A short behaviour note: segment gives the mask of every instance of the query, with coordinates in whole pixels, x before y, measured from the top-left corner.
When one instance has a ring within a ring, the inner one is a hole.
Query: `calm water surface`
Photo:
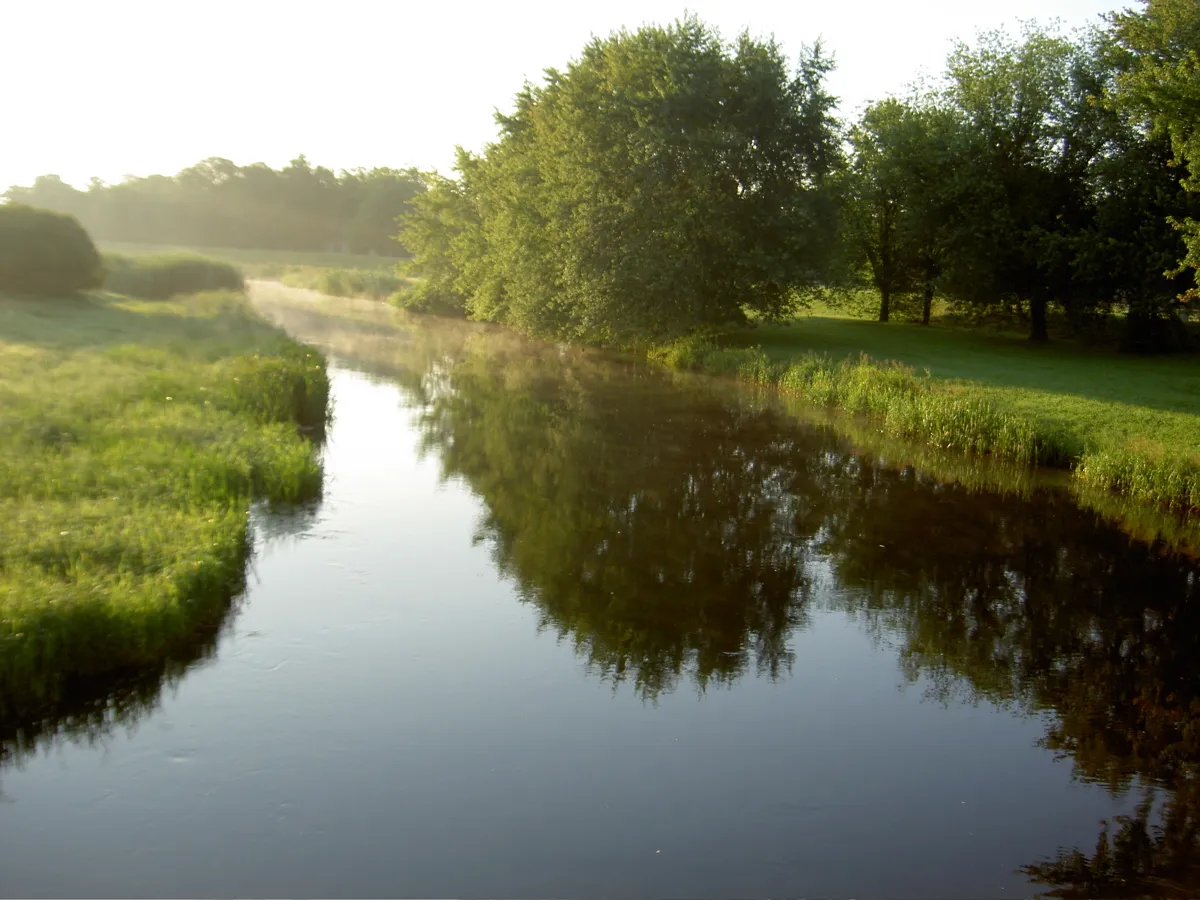
[[[0,894],[28,896],[819,896],[1024,897],[1074,878],[1088,896],[1131,883],[1147,895],[1186,896],[1195,879],[1197,739],[1191,726],[1200,660],[1200,579],[1189,560],[1130,539],[1056,490],[974,491],[889,465],[755,398],[703,380],[680,382],[624,362],[463,326],[412,326],[364,309],[337,319],[307,301],[266,304],[291,330],[331,350],[336,416],[325,450],[326,497],[313,509],[255,513],[258,541],[247,588],[218,639],[164,675],[145,678],[9,742],[0,775]],[[1111,849],[1095,859],[1104,819]]]

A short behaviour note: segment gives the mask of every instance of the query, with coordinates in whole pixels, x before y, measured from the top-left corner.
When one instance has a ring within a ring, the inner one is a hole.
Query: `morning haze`
[[[981,3],[708,3],[688,11],[655,2],[586,7],[219,3],[26,6],[1,13],[3,121],[14,132],[1,161],[0,302],[0,896],[724,897],[785,896],[1144,898],[1200,897],[1200,2],[1148,0],[1122,10],[1091,2],[1017,0],[997,11]]]
[[[743,29],[777,38],[791,54],[820,37],[839,63],[829,82],[845,113],[904,87],[923,71],[936,72],[954,40],[1023,19],[1060,20],[1069,27],[1092,25],[1113,6],[1106,0],[1009,0],[1003,4],[946,0],[830,2],[662,2],[467,4],[346,2],[292,6],[220,1],[202,3],[113,2],[93,5],[10,4],[0,15],[7,48],[0,58],[6,129],[22,140],[9,143],[0,161],[0,187],[28,182],[50,172],[81,188],[94,176],[110,182],[129,174],[173,173],[207,156],[281,166],[300,152],[335,169],[377,165],[449,170],[456,143],[476,150],[495,136],[492,110],[507,110],[524,80],[538,80],[544,67],[562,67],[593,34],[677,18],[689,9],[731,38]],[[56,69],[42,64],[51,35],[56,54],[73,65]],[[79,90],[80,72],[86,72],[86,90]]]

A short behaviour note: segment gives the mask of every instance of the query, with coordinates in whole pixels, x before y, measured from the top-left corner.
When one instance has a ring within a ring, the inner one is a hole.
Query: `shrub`
[[[389,302],[398,307],[413,312],[450,317],[463,318],[467,315],[460,296],[440,291],[432,281],[420,280],[403,286],[391,295]]]
[[[90,237],[74,217],[18,204],[0,204],[0,290],[21,294],[44,296],[70,295],[99,286],[104,278],[102,261]]]
[[[177,295],[212,290],[244,290],[244,280],[240,271],[231,264],[199,256],[177,254],[138,256],[110,254],[105,256],[105,264],[108,271],[104,286],[108,291],[133,297],[161,300]]]

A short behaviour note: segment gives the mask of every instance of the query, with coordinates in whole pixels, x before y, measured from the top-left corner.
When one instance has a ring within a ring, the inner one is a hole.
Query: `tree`
[[[8,202],[0,206],[0,290],[42,296],[71,295],[83,290],[99,287],[103,280],[103,264],[90,237],[73,216]]]
[[[951,294],[968,305],[989,306],[1011,301],[1029,310],[1031,341],[1047,340],[1047,311],[1051,302],[1065,303],[1073,288],[1069,236],[1088,219],[1086,170],[1097,149],[1089,126],[1093,115],[1084,85],[1088,60],[1084,48],[1049,32],[1030,27],[1018,42],[1003,32],[985,33],[974,47],[961,43],[950,56],[944,101],[965,123],[958,157],[963,163],[953,184],[955,213],[948,232],[946,277]]]
[[[952,211],[951,188],[956,176],[953,150],[959,134],[958,122],[944,108],[921,97],[906,101],[891,99],[869,106],[849,135],[853,153],[844,181],[843,208],[844,226],[860,257],[865,259],[881,299],[879,321],[889,321],[893,297],[901,293],[922,293],[922,323],[929,324],[935,285],[941,273],[945,241],[944,224]]]
[[[473,260],[449,251],[437,257],[455,268],[454,273],[423,272],[441,282],[458,284],[471,317],[500,321],[535,334],[626,344],[744,320],[745,309],[767,317],[783,314],[792,301],[793,289],[817,279],[832,252],[834,207],[825,182],[838,157],[832,98],[822,88],[830,64],[817,47],[806,52],[792,74],[776,44],[742,36],[729,45],[695,18],[667,27],[648,27],[594,40],[564,72],[548,71],[544,85],[524,88],[511,115],[499,116],[501,138],[479,158],[460,156],[461,193],[479,222]],[[401,238],[415,250],[432,230],[410,217]]]
[[[899,100],[891,99],[870,105],[848,135],[853,153],[845,179],[843,207],[844,226],[857,254],[867,262],[875,288],[880,293],[879,322],[889,321],[893,296],[911,289],[915,275],[911,248],[902,238],[908,233],[900,221],[909,214],[908,185],[899,159],[898,144],[907,109]]]
[[[1200,6],[1192,0],[1145,0],[1142,12],[1129,11],[1112,16],[1116,38],[1133,57],[1132,63],[1119,79],[1118,106],[1137,121],[1145,124],[1170,141],[1175,163],[1189,173],[1182,184],[1189,191],[1200,192]],[[1200,280],[1200,221],[1191,217],[1172,219],[1186,237],[1185,254],[1179,264],[1178,270],[1192,270]],[[1189,297],[1195,299],[1196,290],[1194,286]]]
[[[1200,208],[1200,195],[1187,193],[1184,184],[1186,171],[1172,163],[1171,143],[1165,133],[1145,129],[1125,115],[1115,89],[1122,76],[1137,65],[1136,57],[1106,35],[1096,41],[1095,122],[1100,148],[1089,169],[1091,221],[1076,235],[1074,267],[1081,294],[1099,312],[1115,306],[1125,311],[1122,346],[1129,351],[1176,349],[1186,342],[1186,332],[1179,318],[1188,281],[1176,265],[1186,251],[1181,233],[1171,223],[1195,214]]]
[[[413,311],[462,316],[467,314],[467,295],[475,293],[474,286],[466,283],[469,264],[483,250],[480,219],[466,184],[467,173],[472,169],[471,157],[460,149],[458,154],[460,177],[458,181],[433,174],[426,176],[428,190],[413,199],[408,213],[399,219],[399,236],[411,257],[405,267],[411,272],[420,273],[422,277],[400,294],[402,304]]]

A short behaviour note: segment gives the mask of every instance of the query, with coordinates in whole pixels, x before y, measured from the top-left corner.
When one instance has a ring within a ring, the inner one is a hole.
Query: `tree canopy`
[[[890,301],[898,294],[922,292],[925,323],[934,291],[973,316],[1004,309],[1025,317],[1033,340],[1047,340],[1049,311],[1057,307],[1077,333],[1111,312],[1123,313],[1127,349],[1168,349],[1184,342],[1180,316],[1189,297],[1182,273],[1190,258],[1182,237],[1192,233],[1198,202],[1180,162],[1189,159],[1194,117],[1185,103],[1192,82],[1179,74],[1193,64],[1197,46],[1179,6],[1152,2],[1145,13],[1114,17],[1115,27],[1070,37],[1031,24],[1016,38],[1004,31],[981,33],[974,43],[960,43],[949,56],[943,78],[930,89],[870,105],[850,129],[851,156],[842,191],[844,233],[852,263],[864,266],[881,299],[879,318],[888,319]],[[1167,73],[1146,48],[1169,45],[1181,61]],[[1146,98],[1165,81],[1171,83],[1176,106]]]
[[[502,322],[535,334],[621,344],[741,321],[747,312],[770,317],[786,312],[794,288],[817,280],[831,256],[836,219],[826,180],[840,159],[832,97],[823,88],[831,62],[814,46],[791,69],[777,44],[742,35],[729,44],[694,17],[667,27],[648,27],[593,40],[564,72],[549,70],[543,84],[522,89],[512,114],[498,116],[501,137],[479,157],[460,152],[457,182],[438,181],[407,218],[400,237],[417,261],[417,269],[453,304],[475,318]]]

